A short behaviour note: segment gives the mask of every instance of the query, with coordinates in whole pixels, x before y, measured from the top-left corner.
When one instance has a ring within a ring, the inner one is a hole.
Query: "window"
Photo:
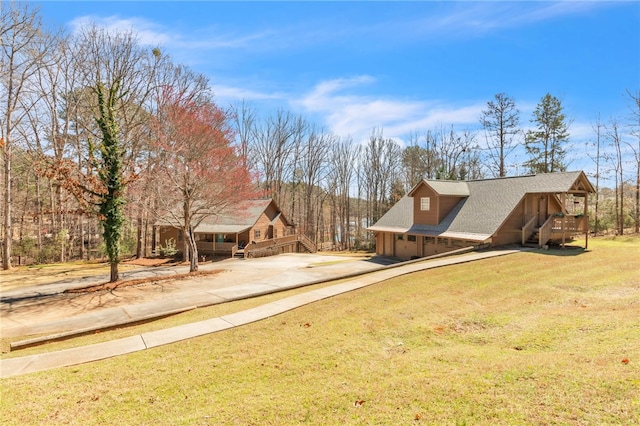
[[[278,235],[277,228],[274,228],[273,231],[273,237],[274,239],[278,238],[277,235]]]
[[[424,211],[429,211],[430,209],[430,197],[421,197],[420,202],[421,200],[421,210]]]
[[[398,240],[402,240],[404,239],[403,234],[396,234],[396,239]]]
[[[261,234],[260,230],[254,230],[254,239],[256,240],[260,239]]]
[[[411,242],[416,242],[416,236],[414,235],[408,235],[407,238],[408,241]]]

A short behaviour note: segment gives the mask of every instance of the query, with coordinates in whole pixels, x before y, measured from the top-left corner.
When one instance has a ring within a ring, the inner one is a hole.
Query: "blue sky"
[[[499,2],[495,1],[449,2],[69,2],[31,2],[40,6],[43,20],[47,25],[60,26],[71,32],[87,21],[138,33],[141,43],[160,47],[174,59],[208,76],[221,107],[244,100],[265,113],[281,107],[303,116],[341,136],[352,136],[355,140],[366,139],[372,128],[383,128],[385,136],[406,140],[410,131],[422,132],[444,125],[454,125],[458,129],[477,129],[481,111],[496,93],[503,92],[515,98],[523,125],[529,125],[532,111],[547,91],[561,100],[571,124],[573,169],[582,168],[586,157],[585,142],[593,137],[592,124],[599,113],[604,122],[612,116],[626,118],[630,104],[624,90],[640,90],[640,2]]]

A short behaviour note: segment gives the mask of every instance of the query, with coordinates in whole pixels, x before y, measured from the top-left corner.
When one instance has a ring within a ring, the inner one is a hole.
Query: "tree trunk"
[[[5,271],[11,268],[11,250],[12,234],[11,211],[11,145],[9,139],[8,131],[4,144],[3,154],[4,158],[4,212],[4,228],[2,250],[2,266]],[[7,122],[7,129],[10,129],[9,125]]]
[[[142,248],[144,243],[143,238],[143,222],[142,213],[139,213],[137,220],[137,240],[136,255],[136,259],[138,259],[142,258]]]
[[[636,171],[637,175],[636,176],[636,183],[635,206],[635,216],[634,220],[635,226],[635,232],[636,234],[640,233],[640,163],[638,163]]]
[[[119,280],[118,263],[117,261],[110,261],[110,282],[115,282]]]
[[[191,255],[189,260],[190,264],[190,272],[194,272],[198,271],[198,253],[197,244],[195,238],[194,232],[190,229],[188,233],[188,243]]]
[[[41,254],[42,248],[42,232],[43,228],[42,217],[42,206],[41,195],[40,182],[40,178],[36,173],[36,204],[37,226],[37,252]]]
[[[85,231],[84,218],[82,213],[80,213],[79,217],[79,221],[80,243],[80,258],[84,260],[86,258],[87,254],[86,248],[85,245]]]

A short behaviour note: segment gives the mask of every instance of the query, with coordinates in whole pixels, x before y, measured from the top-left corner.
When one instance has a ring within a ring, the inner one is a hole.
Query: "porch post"
[[[585,222],[585,250],[589,249],[588,248],[588,242],[590,227],[590,223],[588,215],[588,207],[589,193],[585,191],[585,197],[584,208],[583,219]]]
[[[565,229],[566,213],[564,212],[567,212],[566,205],[566,193],[562,193],[561,196],[562,212],[563,214],[561,220],[562,243],[562,249],[566,248],[565,247]]]

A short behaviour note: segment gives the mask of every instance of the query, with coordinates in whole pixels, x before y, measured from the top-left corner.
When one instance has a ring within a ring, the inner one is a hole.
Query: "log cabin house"
[[[543,247],[554,243],[564,247],[566,242],[579,235],[584,234],[586,248],[588,244],[589,221],[587,212],[589,194],[594,193],[594,188],[582,171],[466,181],[422,180],[369,229],[376,235],[376,254],[406,259],[425,257],[466,247],[492,247],[515,244]]]
[[[295,229],[272,199],[246,200],[222,214],[213,215],[204,219],[194,230],[199,255],[247,257],[260,257],[289,252],[315,252],[315,245],[303,236],[297,235]],[[158,223],[159,243],[166,246],[168,240],[173,239],[178,249],[182,248],[184,243],[183,231],[179,227],[164,223]]]

